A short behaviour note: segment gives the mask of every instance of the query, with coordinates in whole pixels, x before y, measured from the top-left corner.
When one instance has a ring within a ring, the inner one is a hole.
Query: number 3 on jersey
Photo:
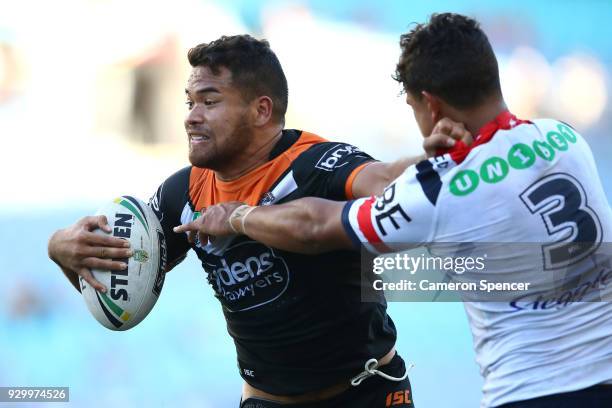
[[[564,230],[568,231],[567,236],[557,242],[543,246],[544,264],[544,270],[556,269],[576,263],[590,255],[598,248],[602,240],[602,229],[600,221],[596,213],[588,206],[586,193],[583,187],[577,179],[565,173],[555,173],[540,179],[525,190],[520,196],[522,200],[532,214],[539,213],[550,236]]]

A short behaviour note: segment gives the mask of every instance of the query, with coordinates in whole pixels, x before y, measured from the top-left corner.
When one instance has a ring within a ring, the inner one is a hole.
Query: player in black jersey
[[[355,253],[340,251],[314,256],[301,255],[271,248],[242,236],[207,242],[171,232],[174,226],[194,220],[211,205],[235,200],[257,205],[280,203],[307,196],[343,200],[377,193],[417,158],[390,163],[379,163],[352,145],[328,141],[309,132],[283,129],[287,102],[287,84],[280,64],[266,42],[243,35],[223,38],[191,49],[188,56],[193,69],[186,88],[188,110],[185,125],[189,141],[189,158],[192,165],[175,173],[160,186],[150,203],[160,220],[166,235],[170,269],[178,264],[191,248],[197,253],[217,298],[221,303],[237,351],[240,374],[245,379],[242,407],[260,407],[299,404],[294,406],[359,407],[412,406],[412,396],[403,361],[395,352],[396,328],[387,314],[384,297],[376,303],[361,303],[360,297],[359,259]],[[67,229],[56,232],[49,241],[49,254],[77,289],[79,275],[98,290],[106,290],[91,274],[89,268],[120,269],[124,266],[111,259],[130,257],[130,250],[123,248],[124,241],[91,233],[96,228],[109,229],[105,217],[86,217]],[[427,142],[429,151],[448,145],[450,139],[469,136],[460,125],[442,123]]]

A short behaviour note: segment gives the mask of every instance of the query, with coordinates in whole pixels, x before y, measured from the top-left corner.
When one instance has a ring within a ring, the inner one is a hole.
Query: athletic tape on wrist
[[[242,234],[247,235],[245,231],[245,220],[248,214],[258,206],[250,206],[245,204],[236,208],[230,215],[228,221],[231,229],[237,234]],[[240,224],[241,226],[240,230],[235,227],[233,223],[237,218],[241,220]]]
[[[229,225],[233,232],[237,234],[241,234],[241,232],[237,230],[233,224],[234,219],[238,218],[238,213],[245,207],[250,207],[246,204],[244,204],[240,206],[233,210],[228,219]]]
[[[241,228],[242,226],[242,232],[244,235],[248,235],[246,232],[245,222],[247,217],[253,210],[257,208],[257,206],[253,206],[249,208],[242,217]]]

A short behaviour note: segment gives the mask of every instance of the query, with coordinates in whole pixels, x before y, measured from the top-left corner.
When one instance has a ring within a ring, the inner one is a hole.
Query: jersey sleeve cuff
[[[352,227],[349,217],[350,210],[352,206],[356,200],[352,200],[347,202],[344,206],[342,212],[342,224],[347,234],[350,238],[352,242],[355,249],[358,250],[360,249],[362,243],[359,239]]]
[[[354,181],[359,173],[368,165],[377,162],[375,161],[370,161],[363,163],[355,168],[351,173],[347,179],[345,186],[345,193],[346,199],[350,200],[354,200],[355,198],[353,194],[353,185]]]

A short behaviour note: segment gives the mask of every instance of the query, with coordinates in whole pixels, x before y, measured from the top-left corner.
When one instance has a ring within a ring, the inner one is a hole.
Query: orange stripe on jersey
[[[359,172],[360,172],[368,165],[373,163],[372,160],[371,162],[367,162],[360,165],[354,169],[348,178],[345,185],[345,195],[348,200],[351,200],[356,199],[355,198],[352,191],[353,184],[355,179]]]
[[[223,181],[218,179],[213,171],[208,169],[193,167],[191,171],[189,185],[189,198],[197,210],[216,204],[229,201],[241,201],[251,205],[257,205],[265,193],[269,191],[272,186],[298,156],[313,145],[328,141],[312,133],[302,132],[297,141],[285,151],[272,160],[265,163],[237,179],[230,181]]]

